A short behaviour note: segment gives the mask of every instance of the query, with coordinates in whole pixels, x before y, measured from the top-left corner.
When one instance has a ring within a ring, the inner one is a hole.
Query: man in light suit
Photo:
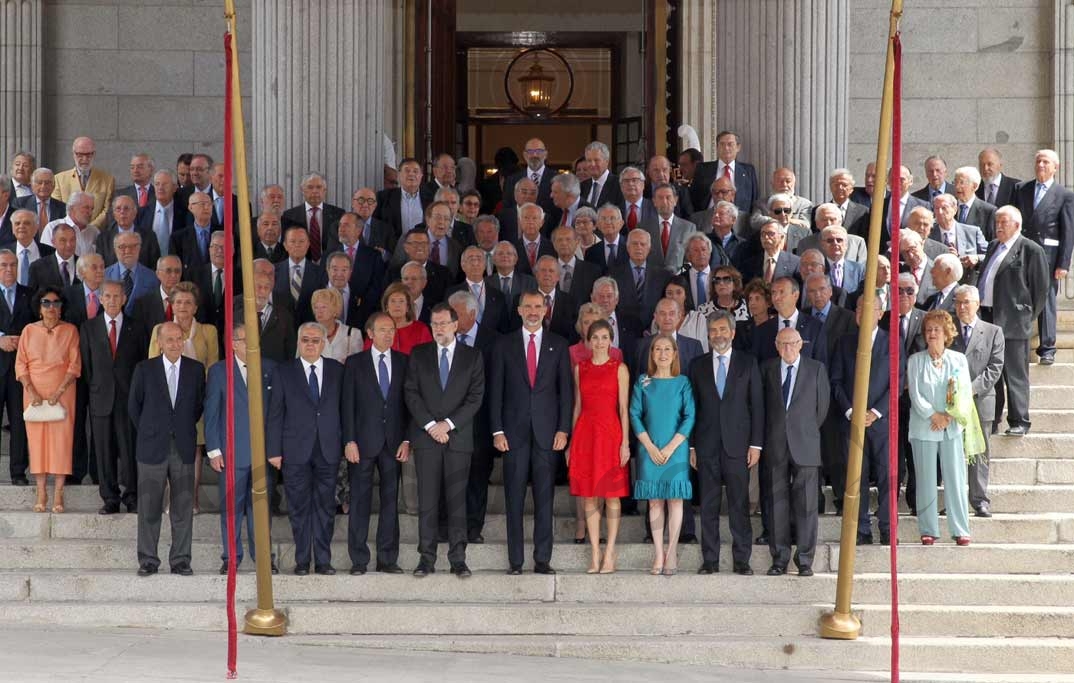
[[[591,206],[602,207],[606,204],[611,204],[617,207],[623,206],[625,202],[618,176],[609,170],[610,158],[610,151],[604,143],[595,140],[587,145],[584,152],[585,160],[589,173],[589,178],[580,184],[581,200]]]
[[[864,265],[847,257],[846,249],[848,237],[848,231],[843,226],[830,226],[823,229],[820,234],[820,250],[824,255],[827,261],[827,270],[833,284],[840,287],[849,292],[856,292],[864,279],[865,271]]]
[[[791,528],[795,529],[796,551],[793,558],[801,577],[811,576],[818,526],[819,477],[821,466],[821,426],[827,414],[831,394],[827,373],[823,364],[801,356],[802,338],[796,329],[786,328],[777,333],[776,342],[779,358],[767,361],[761,370],[765,401],[765,456],[763,466],[768,470],[772,485],[772,510],[769,548],[772,558],[768,576],[783,576],[791,559]]]
[[[654,220],[643,222],[641,226],[649,232],[651,239],[653,260],[671,273],[677,273],[681,271],[685,255],[685,245],[690,234],[697,231],[697,226],[677,215],[676,210],[678,198],[675,186],[665,183],[653,187],[652,200],[657,215]]]
[[[748,214],[754,204],[760,198],[760,187],[754,165],[736,160],[741,148],[737,133],[725,130],[717,135],[716,145],[718,160],[700,163],[695,167],[693,179],[691,183],[691,197],[695,210],[702,210],[710,204],[707,195],[714,180],[726,177],[733,183],[736,193],[734,202],[741,212]]]
[[[996,239],[991,243],[980,268],[979,285],[982,318],[1003,329],[1005,340],[1003,378],[1006,389],[1008,428],[1005,433],[1011,436],[1023,436],[1029,432],[1029,340],[1032,335],[1033,320],[1044,310],[1054,272],[1042,247],[1022,233],[1022,215],[1016,207],[1004,206],[996,211]],[[996,422],[999,418],[1004,403],[1002,388],[997,385]]]
[[[115,189],[115,178],[109,173],[93,165],[96,149],[95,143],[91,138],[82,136],[75,139],[72,145],[72,153],[75,164],[74,168],[62,172],[55,178],[56,186],[52,196],[56,199],[65,202],[76,191],[89,192],[94,198],[94,206],[91,222],[97,229],[103,231],[106,225],[108,211]]]
[[[620,207],[625,218],[625,226],[628,231],[643,224],[656,222],[657,214],[652,202],[644,197],[644,175],[641,170],[633,166],[628,166],[621,171],[619,178],[620,187],[623,197],[623,203]]]
[[[287,209],[281,216],[281,223],[284,230],[293,225],[305,227],[311,239],[309,258],[319,263],[322,255],[338,250],[340,246],[338,234],[338,222],[346,210],[340,207],[328,204],[324,201],[327,187],[324,179],[320,174],[310,173],[303,178],[300,187],[305,203]]]
[[[134,302],[146,294],[156,291],[161,283],[154,272],[138,261],[141,248],[141,234],[134,230],[127,232],[121,232],[115,236],[113,246],[118,260],[106,269],[105,274],[106,279],[122,282],[127,299],[124,312],[131,315],[134,307]]]
[[[205,387],[205,370],[201,362],[182,356],[185,335],[177,324],[168,322],[158,327],[157,340],[163,355],[143,361],[134,369],[128,402],[128,410],[136,435],[138,510],[138,576],[156,575],[160,562],[157,551],[166,484],[170,489],[171,547],[169,561],[172,574],[193,575],[190,565],[194,495],[194,460],[197,437],[197,421],[202,416]]]
[[[697,573],[707,575],[719,572],[720,535],[719,520],[723,486],[727,488],[727,503],[732,542],[733,572],[751,576],[750,558],[752,551],[749,511],[749,469],[757,465],[764,442],[764,397],[761,376],[756,360],[752,355],[731,349],[735,333],[735,319],[727,312],[718,308],[709,318],[707,331],[712,351],[696,359],[688,371],[699,414],[707,417],[695,423],[691,442],[690,465],[699,472],[701,494],[702,564]]]
[[[956,216],[958,222],[979,227],[987,242],[994,238],[994,224],[996,207],[982,199],[976,194],[981,184],[981,176],[977,168],[970,166],[964,166],[956,169],[954,183],[954,195],[958,204]]]
[[[928,156],[924,164],[924,169],[927,181],[925,186],[914,192],[910,195],[931,205],[934,198],[942,194],[953,194],[954,186],[946,181],[947,166],[945,161],[938,155]]]
[[[409,460],[409,441],[405,439],[407,419],[403,390],[408,357],[391,349],[396,327],[390,316],[376,311],[366,322],[366,334],[373,344],[369,350],[349,357],[345,365],[342,402],[344,454],[347,459],[351,489],[351,502],[348,526],[348,551],[352,563],[350,575],[365,574],[370,557],[368,542],[374,468],[379,476],[379,505],[376,538],[376,571],[400,575],[403,571],[398,564],[399,539],[398,496],[400,464]]]
[[[226,359],[211,365],[208,375],[205,402],[205,446],[210,466],[218,474],[219,492],[222,511],[226,493],[226,477],[222,472],[227,466],[234,469],[235,514],[234,537],[228,542],[226,514],[220,516],[222,546],[220,574],[227,574],[229,556],[233,548],[236,566],[241,565],[243,557],[242,528],[245,519],[250,558],[256,558],[253,515],[253,476],[251,464],[251,433],[249,419],[249,402],[246,333],[244,323],[233,323],[232,338],[235,361],[233,370],[234,422],[234,452],[226,453],[228,425],[226,418],[226,400],[227,396]],[[276,363],[265,357],[261,362],[262,411],[266,422]],[[274,488],[272,467],[265,467],[266,489],[270,491]],[[271,568],[273,575],[278,571],[273,556]]]
[[[335,492],[342,447],[341,397],[344,369],[337,361],[322,356],[328,334],[319,323],[308,322],[298,327],[299,357],[277,367],[271,394],[267,425],[266,454],[271,465],[282,471],[290,521],[295,544],[295,576],[308,576],[312,547],[315,574],[334,575],[335,571],[331,564],[331,542],[334,528]]]
[[[1002,374],[1005,343],[1003,330],[997,326],[979,319],[977,313],[980,307],[978,288],[968,285],[960,285],[955,292],[956,327],[959,329],[951,348],[966,354],[972,381],[973,396],[985,442],[985,452],[977,456],[976,462],[969,465],[969,501],[977,517],[991,517],[990,502],[987,491],[989,478],[989,445],[995,410],[996,395],[995,386]]]
[[[495,449],[504,454],[504,475],[507,518],[509,575],[521,575],[524,558],[524,510],[527,482],[531,481],[534,504],[534,572],[538,574],[555,574],[550,564],[554,532],[553,505],[556,464],[555,452],[565,449],[571,428],[574,391],[567,340],[544,328],[545,301],[538,291],[526,291],[519,297],[518,314],[522,321],[522,330],[501,337],[490,357],[489,392],[490,425]]]
[[[1054,364],[1056,346],[1057,326],[1056,297],[1059,282],[1066,278],[1070,266],[1074,244],[1074,192],[1063,186],[1055,177],[1061,163],[1056,151],[1045,149],[1036,153],[1034,163],[1036,180],[1023,182],[1016,189],[1015,204],[1022,214],[1023,236],[1041,246],[1048,261],[1052,277],[1044,308],[1038,321],[1040,342],[1036,351],[1042,365]]]
[[[473,421],[481,405],[484,392],[484,368],[480,352],[456,341],[457,315],[448,304],[439,304],[433,308],[430,321],[435,342],[416,346],[409,357],[404,392],[406,404],[411,417],[409,432],[417,469],[420,513],[419,524],[419,551],[421,559],[413,574],[420,578],[434,572],[437,553],[438,519],[442,494],[447,515],[451,572],[461,579],[472,575],[465,561],[467,536],[466,495],[470,458],[474,443]]]
[[[965,271],[973,272],[987,249],[988,243],[981,229],[977,226],[956,220],[958,209],[958,200],[951,194],[940,194],[933,201],[934,213],[936,224],[930,231],[930,238],[945,245],[950,253],[959,258]]]
[[[1002,156],[996,148],[989,147],[982,150],[978,156],[978,166],[982,180],[981,184],[977,189],[976,193],[979,198],[998,208],[1015,203],[1015,189],[1023,181],[1003,174],[1003,161]]]

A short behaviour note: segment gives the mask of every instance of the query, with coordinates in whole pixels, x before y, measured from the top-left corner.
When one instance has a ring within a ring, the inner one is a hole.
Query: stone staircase
[[[623,518],[618,575],[587,576],[588,546],[573,545],[573,504],[563,487],[556,491],[556,576],[507,577],[503,496],[496,469],[483,545],[470,545],[467,559],[476,576],[465,582],[448,575],[446,558],[440,557],[438,573],[423,580],[373,573],[358,577],[347,576],[346,519],[338,517],[332,553],[338,576],[292,577],[293,548],[286,518],[275,518],[271,536],[283,573],[273,578],[277,605],[288,613],[290,637],[349,647],[535,655],[859,673],[863,680],[879,680],[889,663],[888,547],[859,547],[853,605],[863,624],[862,637],[850,643],[817,638],[817,619],[833,605],[839,554],[839,517],[822,515],[814,578],[763,576],[769,564],[767,548],[754,548],[754,577],[734,576],[726,548],[720,575],[698,577],[699,545],[681,546],[679,576],[650,577],[652,546],[643,544],[643,518]],[[906,681],[1071,681],[1074,670],[1074,369],[1061,357],[1057,366],[1032,366],[1034,433],[1022,439],[993,436],[992,489],[993,519],[971,518],[973,545],[961,549],[948,540],[930,548],[918,545],[915,521],[904,513],[899,520],[901,659]],[[204,513],[194,519],[193,577],[135,577],[135,515],[99,516],[96,487],[68,487],[66,514],[33,514],[31,489],[0,485],[0,625],[28,624],[88,628],[124,627],[223,631],[225,577],[218,575],[220,545],[215,484],[200,490]],[[408,570],[416,566],[417,519],[401,516],[401,565]],[[256,601],[251,559],[240,567],[237,595],[240,615]],[[165,523],[161,548],[170,541]]]

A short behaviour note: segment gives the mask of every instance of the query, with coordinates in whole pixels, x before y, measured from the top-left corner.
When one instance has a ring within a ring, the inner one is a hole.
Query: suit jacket
[[[521,234],[514,243],[518,256],[518,261],[515,268],[520,272],[529,275],[533,275],[533,270],[529,262],[528,254],[525,243],[525,239]],[[557,256],[556,252],[550,238],[543,235],[539,235],[535,261],[544,256]]]
[[[649,263],[645,269],[645,280],[640,298],[636,287],[632,262],[623,265],[618,265],[612,268],[609,274],[617,282],[619,290],[619,307],[640,319],[644,329],[648,329],[653,319],[656,304],[663,298],[665,288],[672,275],[661,267],[654,267]],[[590,300],[590,291],[582,301]]]
[[[32,195],[16,198],[12,195],[10,201],[12,206],[16,209],[26,209],[38,214],[38,200],[36,196]],[[51,196],[48,201],[48,212],[49,222],[66,217],[66,204]],[[41,225],[39,231],[45,226]]]
[[[890,372],[889,335],[883,330],[878,328],[873,342],[867,396],[867,410],[874,410],[881,415],[871,428],[883,430],[886,434],[890,388]],[[858,343],[857,332],[842,336],[835,346],[835,354],[830,363],[832,394],[842,416],[853,406]],[[903,386],[904,363],[900,362],[900,378],[899,385]],[[850,422],[844,417],[842,425],[849,429]]]
[[[27,287],[16,284],[14,309],[9,308],[5,295],[0,295],[0,331],[5,335],[19,335],[25,326],[35,321],[37,316],[31,307],[31,298],[34,293]],[[14,379],[13,371],[15,358],[17,351],[0,351],[0,381],[10,373],[9,379]]]
[[[931,203],[912,194],[908,197],[906,205],[900,216],[900,228],[907,227],[910,213],[919,206],[927,208],[932,211]],[[890,232],[888,227],[890,223],[889,216],[891,198],[889,192],[885,197],[883,211],[882,234],[882,247],[885,248],[890,239]]]
[[[363,327],[368,317],[379,308],[381,295],[383,291],[386,271],[386,265],[380,254],[373,248],[359,243],[355,248],[349,285],[352,302],[344,302],[350,307],[357,296],[357,307],[348,309],[347,324]]]
[[[1033,323],[1043,310],[1052,278],[1052,268],[1048,262],[1043,247],[1021,234],[1010,248],[1010,253],[997,265],[993,281],[993,291],[992,322],[1003,329],[1006,340],[1023,340],[1032,338]],[[994,257],[1000,242],[993,240],[978,270],[983,274],[990,268],[989,263]]]
[[[116,352],[114,358],[110,346],[108,329],[103,312],[87,322],[80,328],[80,347],[82,363],[82,378],[87,382],[89,389],[89,408],[91,416],[100,417],[111,415],[114,405],[121,402],[125,405],[129,396],[133,374],[139,363],[146,359],[149,345],[146,328],[134,318],[124,315],[118,335]]]
[[[672,183],[677,195],[677,204],[673,213],[681,218],[688,220],[695,210],[690,194],[690,190],[688,186],[676,183]],[[643,196],[648,199],[652,199],[652,183],[647,179],[644,186]]]
[[[275,264],[287,259],[288,255],[281,241],[274,246],[271,255],[260,240],[255,238],[253,248],[253,257],[255,260],[261,258],[266,259]]]
[[[537,289],[537,284],[535,279],[532,275],[521,272],[516,268],[512,273],[511,278],[512,280],[509,297],[505,295],[505,300],[509,316],[517,308],[517,303],[519,295],[525,291]],[[485,282],[488,287],[504,293],[501,280],[502,278],[498,272],[494,272],[493,274],[486,277]]]
[[[997,192],[993,204],[997,208],[1007,205],[1015,205],[1015,189],[1022,181],[1018,179],[1002,174]],[[976,193],[977,197],[982,200],[987,200],[987,186],[983,179],[981,185],[977,188]]]
[[[677,273],[681,271],[685,255],[686,242],[691,235],[697,231],[697,227],[692,223],[674,214],[669,226],[670,232],[668,254],[664,253],[661,236],[662,232],[662,220],[658,214],[654,218],[638,225],[650,233],[651,242],[650,261],[672,273]]]
[[[8,247],[16,241],[13,232],[11,221],[11,217],[16,209],[16,208],[11,202],[0,215],[0,247]]]
[[[377,207],[373,216],[391,225],[392,236],[391,243],[393,247],[405,231],[402,225],[402,189],[397,187],[378,191],[377,196]],[[432,201],[427,199],[425,195],[419,191],[419,201],[423,210]]]
[[[85,288],[81,282],[77,282],[64,290],[64,296],[66,303],[63,309],[63,320],[81,328],[87,319],[87,314],[85,292]],[[99,306],[98,314],[101,310]]]
[[[842,282],[841,287],[848,292],[854,292],[858,290],[864,278],[865,272],[864,264],[850,259],[849,257],[844,257],[843,264]],[[831,264],[826,258],[825,265],[825,272],[831,275]]]
[[[385,361],[389,364],[390,378],[388,395],[386,399],[382,395],[379,384],[379,378],[374,369],[373,359],[379,356],[379,352],[372,348],[348,358],[345,365],[342,395],[342,440],[344,445],[352,441],[356,442],[361,457],[374,458],[384,449],[393,454],[404,439],[408,419],[403,391],[407,372],[407,356],[391,349]]]
[[[439,265],[448,272],[450,282],[456,281],[460,272],[460,261],[462,252],[464,248],[458,241],[449,236],[444,238],[446,255],[446,260],[442,260]],[[391,259],[391,265],[395,268],[401,268],[409,259],[403,247],[405,236],[396,245],[395,251]],[[425,225],[420,225],[413,230],[427,235]],[[430,259],[428,263],[436,265],[432,260],[433,241],[430,236]]]
[[[995,387],[1001,375],[1004,363],[1005,341],[1003,331],[1000,327],[979,319],[975,323],[968,342],[964,341],[961,324],[956,317],[955,321],[958,332],[951,348],[966,355],[972,382],[973,394],[979,417],[984,421],[992,421],[995,414],[996,391]]]
[[[213,303],[214,281],[212,264],[208,263],[190,270],[186,280],[195,283],[198,287],[200,297],[196,317],[199,322],[205,323],[216,326],[222,338],[225,325],[224,305],[229,295],[227,291],[223,271],[221,275],[222,283],[224,290],[219,305]],[[237,271],[234,275],[233,288],[235,297],[242,294],[242,279]],[[222,343],[219,348],[223,349]]]
[[[326,203],[322,203],[318,216],[318,220],[320,224],[321,240],[321,254],[327,254],[340,249],[340,243],[338,232],[339,220],[345,212],[343,208]],[[286,209],[281,216],[281,227],[284,231],[289,227],[297,225],[308,229],[308,221],[305,202]]]
[[[543,207],[547,212],[552,205],[551,198],[551,183],[557,172],[546,164],[538,184],[537,204]],[[528,167],[504,179],[503,187],[503,207],[514,209],[516,205],[514,198],[514,188],[518,181],[529,176],[531,172]]]
[[[764,397],[761,375],[756,359],[750,353],[732,349],[728,365],[724,396],[720,397],[717,390],[714,368],[714,352],[710,351],[693,362],[688,371],[697,407],[697,414],[706,417],[695,421],[691,441],[700,460],[727,456],[731,460],[745,462],[748,450],[752,446],[763,447],[765,426]]]
[[[801,351],[802,356],[827,363],[827,343],[824,337],[822,322],[813,317],[800,312],[795,326],[802,338],[803,344]],[[779,324],[779,316],[775,315],[761,325],[754,328],[751,349],[761,363],[778,355],[775,345]]]
[[[131,272],[133,283],[133,288],[124,309],[124,314],[133,314],[134,302],[149,292],[159,291],[160,283],[155,272],[138,262]],[[107,267],[105,271],[105,278],[122,282],[122,266],[117,262]]]
[[[365,233],[365,227],[363,226],[360,241],[363,245],[374,249],[378,249],[391,254],[395,248],[397,242],[392,225],[371,215],[369,220],[368,231],[368,238]],[[337,225],[337,235],[338,233],[338,223]]]
[[[316,401],[311,397],[309,381],[301,358],[294,358],[277,366],[271,394],[266,439],[266,456],[271,457],[282,456],[285,463],[301,465],[310,462],[315,441],[319,443],[321,458],[330,465],[337,465],[343,453],[341,402],[344,366],[331,358],[322,358],[322,377],[319,387],[319,395]]]
[[[785,463],[789,460],[798,467],[807,466],[820,467],[822,463],[820,429],[827,415],[831,393],[827,371],[822,363],[800,356],[796,373],[792,373],[793,381],[789,404],[784,403],[782,389],[783,382],[781,361],[778,357],[766,361],[761,369],[765,400],[765,444],[764,459],[767,467]]]
[[[957,323],[955,311],[955,301],[954,299],[956,287],[952,287],[946,296],[944,296],[942,290],[937,290],[923,303],[923,309],[929,311],[935,308],[947,311]]]
[[[931,191],[931,185],[927,184],[926,185],[911,193],[911,196],[921,200],[930,206],[931,206],[933,194]],[[945,180],[943,186],[938,194],[947,194],[954,195],[954,184]]]
[[[103,232],[106,225],[107,216],[115,190],[115,180],[111,174],[97,167],[92,167],[85,191],[94,195],[94,208],[91,223]],[[52,197],[64,203],[76,191],[82,190],[76,168],[72,168],[54,175],[55,185]]]
[[[142,240],[139,255],[139,262],[151,270],[155,271],[158,260],[161,254],[160,248],[155,234],[152,229],[146,230],[139,229],[136,224],[132,229],[140,234]],[[113,241],[119,230],[115,223],[103,230],[97,235],[95,243],[96,252],[103,257],[106,268],[118,260],[115,253]]]
[[[960,223],[955,221],[956,246],[959,256],[984,254],[987,250],[988,244],[981,229],[976,225]],[[938,224],[933,226],[929,235],[930,239],[943,244],[943,235]]]
[[[798,256],[786,251],[780,251],[777,255],[773,276],[773,280],[782,277],[793,277],[797,274],[800,260]],[[762,250],[746,261],[742,261],[742,282],[748,282],[754,278],[759,277],[763,278],[765,274],[765,265],[766,253]]]
[[[227,387],[225,358],[209,368],[205,402],[205,451],[221,450],[226,464],[237,469],[251,468],[251,433],[249,417],[249,392],[247,383],[242,378],[237,359],[233,368],[234,380],[233,390],[235,418],[232,427],[234,435],[234,453],[227,453],[227,434],[226,403]],[[263,357],[261,369],[262,407],[264,424],[268,424],[268,411],[274,374],[276,365],[272,360]]]
[[[166,319],[166,310],[159,288],[145,293],[134,301],[131,314],[133,318],[137,320],[148,330],[152,330]],[[235,309],[237,315],[242,305],[240,300]],[[83,295],[82,302],[84,311],[85,300]],[[199,301],[199,311],[201,306]]]
[[[688,368],[695,359],[706,353],[698,340],[676,333],[675,337],[679,355],[680,368]],[[635,378],[648,371],[649,356],[652,344],[657,335],[654,334],[644,337],[638,345],[632,359],[632,373]]]
[[[474,445],[473,422],[481,406],[484,394],[484,364],[480,351],[456,342],[446,385],[441,388],[439,370],[439,345],[434,342],[416,346],[409,357],[404,389],[405,402],[411,417],[409,433],[411,443],[416,450],[440,448],[424,429],[426,424],[449,419],[454,426],[449,435],[448,449],[455,451],[472,452]]]
[[[615,261],[610,264],[607,261],[607,244],[605,240],[601,239],[585,250],[585,261],[599,267],[602,274],[608,274],[612,268],[629,263],[629,256],[626,247],[626,239],[620,237],[616,249]]]
[[[158,237],[158,244],[163,255],[166,248],[171,255],[171,245],[170,236],[186,228],[191,219],[188,212],[173,200],[172,207],[172,220],[168,230],[169,240],[167,244],[161,244]],[[156,234],[154,230],[154,221],[157,208],[154,200],[145,206],[138,209],[134,223],[135,227],[144,232],[148,231]],[[255,228],[254,234],[255,248],[257,244]],[[259,258],[255,249],[255,258]]]
[[[853,261],[865,265],[867,257],[867,245],[864,239],[856,235],[848,235],[845,252],[845,256],[848,261]],[[820,233],[816,232],[800,240],[796,248],[796,254],[800,256],[806,251],[810,249],[815,249],[820,250],[820,243],[819,241]]]
[[[296,302],[292,297],[294,313],[294,321],[296,326],[314,320],[310,302],[313,292],[326,286],[328,282],[327,273],[323,267],[307,258],[304,262],[302,274],[302,283],[299,297]],[[277,264],[273,292],[274,299],[291,298],[290,284],[292,261],[288,259]]]
[[[978,227],[984,235],[986,243],[994,238],[995,214],[997,207],[979,198],[975,198],[973,202],[969,206],[965,220],[963,222],[969,225]]]
[[[38,245],[42,256],[30,265],[28,285],[32,291],[36,292],[41,288],[47,286],[54,286],[62,289],[81,282],[77,276],[77,267],[68,267],[70,282],[65,282],[62,277],[60,266],[55,256],[55,250],[47,245]],[[72,256],[73,259],[77,265],[77,256]]]
[[[580,304],[590,301],[593,283],[601,276],[601,270],[599,266],[575,257],[572,273],[571,285],[569,289],[563,287],[563,262],[559,263],[561,272],[560,289],[570,294]]]
[[[830,365],[838,340],[847,334],[856,333],[858,329],[855,314],[851,311],[836,304],[833,296],[830,307],[822,325],[826,346],[828,366]],[[812,305],[803,310],[803,314],[815,317],[815,312]]]
[[[567,339],[545,330],[542,335],[534,385],[530,385],[526,361],[525,332],[516,331],[499,338],[490,357],[488,396],[490,427],[492,433],[504,432],[509,445],[527,443],[532,438],[538,447],[545,450],[551,450],[555,432],[571,433],[572,425],[574,389]]]
[[[755,167],[748,163],[735,159],[734,166],[735,204],[741,212],[749,213],[752,206],[760,197],[760,190]],[[708,206],[711,196],[711,185],[717,178],[720,161],[701,162],[696,166],[693,179],[690,186],[691,198],[694,208],[700,210]]]
[[[843,217],[843,225],[847,230],[849,234],[856,235],[867,241],[868,237],[870,218],[870,209],[868,205],[862,204],[851,199],[848,203],[846,211]],[[811,227],[815,234],[821,230],[816,221],[816,213],[819,205],[815,205],[811,211]]]
[[[445,292],[455,281],[448,269],[444,266],[427,261],[424,265],[426,270],[427,278],[426,286],[423,293],[428,307],[445,300]],[[391,282],[401,281],[401,268],[403,264],[390,267],[386,281]]]
[[[296,326],[294,322],[293,309],[285,303],[280,303],[280,298],[274,295],[268,320],[261,328],[261,352],[263,358],[268,358],[279,364],[290,362],[295,358],[297,342]],[[244,322],[244,307],[241,297],[236,297],[234,301],[235,321]]]
[[[136,185],[132,184],[115,190],[114,197],[125,196],[129,197],[134,200],[136,207],[138,204],[138,197]],[[154,185],[150,181],[147,188],[147,196],[146,207],[155,207],[156,198]]]
[[[911,355],[926,348],[926,344],[923,337],[922,325],[925,312],[915,307],[910,310],[907,326],[906,340],[900,339],[900,359],[905,369],[905,360]],[[890,332],[891,312],[887,311],[882,316],[877,326],[881,329]],[[898,316],[896,316],[896,325],[898,325]]]
[[[636,227],[645,227],[645,224],[659,222],[659,216],[655,208],[650,199],[642,197],[640,201],[641,206],[638,211]],[[629,215],[630,205],[625,199],[617,206],[623,214],[624,224],[622,230],[624,236],[628,235],[630,230],[627,224]]]
[[[136,460],[140,463],[156,465],[167,461],[172,443],[185,464],[193,464],[197,439],[197,422],[202,417],[205,388],[205,369],[201,363],[187,357],[181,357],[178,376],[176,402],[174,408],[171,403],[164,362],[164,355],[160,355],[143,361],[135,367],[128,399],[128,411],[136,432]]]
[[[188,224],[181,229],[172,233],[170,237],[169,253],[178,256],[182,262],[184,278],[188,276],[192,269],[198,268],[208,262],[206,257],[202,255],[197,236],[197,231],[193,224]],[[211,240],[212,229],[210,229],[210,238]],[[280,247],[282,251],[282,242]]]
[[[609,172],[606,180],[600,191],[598,201],[594,203],[590,201],[590,196],[594,179],[588,179],[580,183],[580,196],[581,200],[600,208],[606,204],[611,204],[622,207],[625,202],[622,192],[618,175],[614,173]]]
[[[505,295],[499,289],[491,287],[483,281],[484,308],[480,310],[480,318],[479,322],[482,326],[501,333],[508,331],[512,316],[517,314],[514,310],[510,310]],[[447,300],[453,293],[462,292],[472,293],[465,278],[461,283],[452,286],[445,291],[444,299]]]
[[[1022,214],[1022,234],[1044,248],[1050,268],[1069,270],[1074,242],[1074,192],[1063,186],[1054,178],[1052,184],[1034,209],[1033,202],[1036,185],[1036,180],[1025,181],[1016,188],[1015,204]]]

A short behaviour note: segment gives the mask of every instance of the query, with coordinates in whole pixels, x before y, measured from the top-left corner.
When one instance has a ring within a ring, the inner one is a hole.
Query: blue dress
[[[656,465],[639,443],[637,455],[637,475],[634,486],[634,498],[639,499],[692,499],[692,487],[689,475],[689,439],[695,420],[695,404],[689,379],[682,375],[669,378],[653,378],[642,374],[635,384],[630,405],[630,422],[635,435],[646,431],[658,449],[669,443],[677,433],[688,437],[675,451],[664,465]]]

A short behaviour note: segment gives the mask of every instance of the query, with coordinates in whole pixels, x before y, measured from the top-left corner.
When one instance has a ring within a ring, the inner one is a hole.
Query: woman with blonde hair
[[[349,356],[356,354],[363,350],[363,339],[361,330],[342,323],[340,319],[342,313],[343,303],[342,295],[337,289],[324,288],[314,292],[311,296],[311,306],[315,320],[323,326],[327,333],[326,345],[322,355],[344,363]]]

